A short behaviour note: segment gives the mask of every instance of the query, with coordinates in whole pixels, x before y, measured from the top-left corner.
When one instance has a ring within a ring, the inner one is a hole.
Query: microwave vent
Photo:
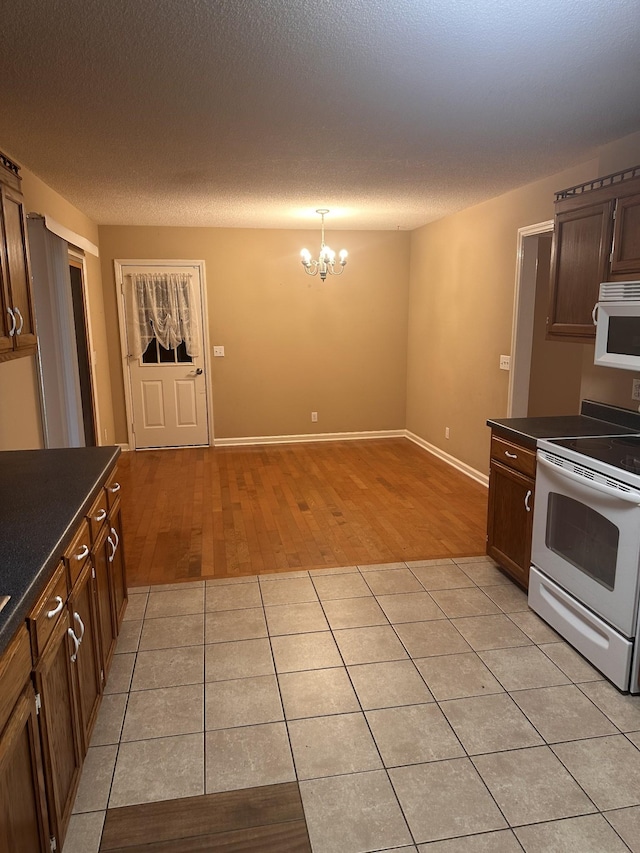
[[[627,281],[623,282],[608,282],[600,284],[599,295],[599,302],[605,302],[640,301],[640,281]]]

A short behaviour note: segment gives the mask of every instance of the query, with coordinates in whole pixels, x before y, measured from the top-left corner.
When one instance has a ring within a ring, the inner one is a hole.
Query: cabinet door
[[[611,265],[611,273],[615,275],[632,273],[636,274],[640,273],[640,194],[619,198],[617,202],[614,235],[614,247]]]
[[[120,503],[118,502],[110,512],[108,522],[109,531],[107,539],[109,546],[108,560],[110,565],[112,604],[116,629],[118,632],[122,621],[128,598],[125,564],[121,531],[122,527],[121,522]]]
[[[613,227],[613,200],[600,203],[556,215],[551,264],[551,284],[549,310],[547,320],[547,336],[574,340],[586,340],[595,338],[595,328],[592,317],[593,308],[598,300],[600,283],[608,279]]]
[[[94,589],[93,566],[89,560],[78,579],[69,598],[69,608],[72,626],[79,641],[75,670],[78,701],[79,724],[83,757],[86,753],[101,700],[103,681],[98,632],[97,607]]]
[[[8,279],[5,253],[0,251],[0,309],[1,313],[0,320],[0,354],[13,351],[13,336],[16,326],[12,310],[9,310],[11,305],[8,287]],[[4,231],[2,227],[2,223],[0,220],[0,243],[2,243]]]
[[[527,589],[530,565],[534,490],[534,480],[492,460],[490,470],[488,520],[487,553],[501,565],[519,583]]]
[[[112,552],[112,548],[107,540],[108,526],[103,526],[92,549],[92,560],[95,571],[95,582],[101,656],[101,667],[103,675],[103,684],[106,679],[114,652],[117,634],[117,626],[111,604],[112,598],[110,577],[111,573],[109,556]]]
[[[76,701],[74,664],[71,659],[75,647],[68,633],[70,626],[69,611],[65,608],[60,617],[35,670],[36,688],[41,697],[40,730],[43,750],[45,781],[51,831],[61,849],[74,801],[82,765]]]
[[[10,305],[16,319],[16,329],[13,337],[15,349],[32,348],[36,346],[35,318],[33,307],[26,221],[22,194],[2,184],[2,208],[6,249],[6,266]]]
[[[46,853],[50,850],[47,814],[42,767],[41,750],[36,712],[35,696],[32,685],[28,682],[14,708],[0,739],[0,850],[15,853]]]

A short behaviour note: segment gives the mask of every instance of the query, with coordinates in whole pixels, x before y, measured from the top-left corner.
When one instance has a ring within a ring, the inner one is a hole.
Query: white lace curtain
[[[165,349],[174,349],[184,340],[188,356],[195,357],[200,356],[198,317],[197,303],[191,273],[136,273],[131,276],[132,286],[130,291],[129,330],[130,355],[139,359],[155,336]]]

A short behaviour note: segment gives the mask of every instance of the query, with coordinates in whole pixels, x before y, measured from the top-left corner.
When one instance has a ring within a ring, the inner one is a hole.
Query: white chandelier
[[[314,276],[319,274],[322,281],[325,281],[327,274],[336,275],[341,275],[348,260],[347,259],[348,252],[344,249],[339,252],[339,268],[336,270],[336,253],[329,247],[325,245],[324,228],[324,216],[329,213],[329,209],[317,209],[315,212],[321,215],[321,246],[319,255],[317,260],[312,258],[308,249],[301,250],[301,261],[307,274]]]

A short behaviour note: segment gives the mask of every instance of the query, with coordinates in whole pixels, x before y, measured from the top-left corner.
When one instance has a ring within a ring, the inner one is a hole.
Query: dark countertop
[[[630,434],[640,433],[640,413],[590,401],[583,401],[581,408],[583,414],[577,415],[525,418],[511,418],[488,420],[487,424],[495,433],[520,444],[535,449],[538,439]]]
[[[0,655],[6,647],[46,584],[78,526],[116,462],[121,449],[112,446],[102,447],[0,452],[0,596],[8,594],[12,598],[0,613]]]

